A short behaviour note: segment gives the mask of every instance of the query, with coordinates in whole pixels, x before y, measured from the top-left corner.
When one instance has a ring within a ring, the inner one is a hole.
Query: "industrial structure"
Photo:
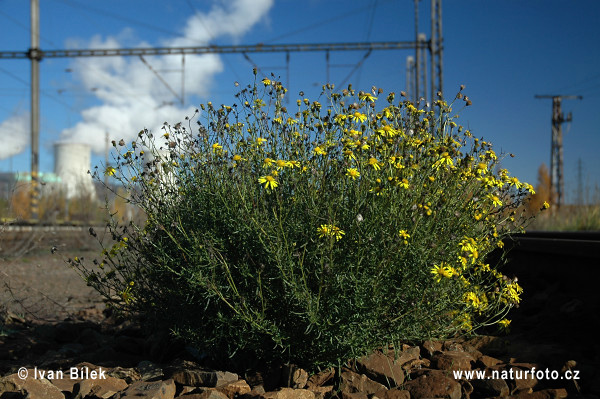
[[[562,99],[582,99],[582,96],[568,95],[536,95],[535,98],[539,99],[548,98],[552,98],[552,120],[551,143],[550,177],[551,177],[550,188],[550,196],[555,199],[555,203],[557,210],[563,204],[564,198],[563,157],[563,140],[562,125],[563,123],[572,121],[572,115],[570,112],[565,119],[561,106]]]
[[[89,173],[91,162],[91,149],[90,145],[82,143],[76,143],[58,142],[54,144],[54,173],[59,179],[61,190],[67,199],[71,199],[79,197],[96,198],[96,192],[92,177]]]

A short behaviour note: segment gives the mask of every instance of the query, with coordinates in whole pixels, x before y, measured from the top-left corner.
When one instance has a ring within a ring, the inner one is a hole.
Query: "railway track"
[[[600,231],[582,232],[559,232],[537,231],[533,231],[523,234],[514,235],[504,241],[512,251],[521,252],[527,252],[548,255],[565,255],[580,258],[600,259]]]
[[[575,258],[600,259],[600,231],[584,232],[563,232],[531,231],[524,234],[516,234],[505,239],[505,245],[513,257],[519,257],[519,253],[528,253],[542,255],[546,257],[552,255],[568,256]],[[35,247],[42,249],[54,246],[77,245],[87,247],[91,245],[97,245],[97,241],[89,236],[89,225],[7,225],[0,227],[0,254],[6,255],[12,252],[17,252]],[[105,231],[105,226],[93,226],[98,233]]]

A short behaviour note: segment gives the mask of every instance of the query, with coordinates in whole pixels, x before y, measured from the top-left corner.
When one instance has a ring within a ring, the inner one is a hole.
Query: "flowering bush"
[[[440,98],[428,112],[390,93],[381,102],[382,89],[356,93],[351,87],[337,94],[330,85],[324,87],[325,105],[301,96],[293,110],[284,106],[285,89],[279,82],[264,79],[238,93],[239,105],[215,107],[209,102],[198,111],[198,126],[166,125],[158,138],[144,129],[130,146],[114,143],[119,150],[118,163],[105,171],[130,189],[129,201],[146,212],[145,224],[111,225],[115,244],[105,250],[97,268],[86,267],[79,259],[71,263],[84,273],[88,283],[112,300],[114,307],[143,316],[148,322],[167,327],[192,343],[204,354],[218,358],[224,352],[236,359],[284,360],[307,366],[333,364],[400,341],[456,336],[493,324],[508,327],[507,312],[520,301],[521,287],[485,261],[487,254],[502,245],[502,237],[521,229],[524,221],[517,208],[533,189],[499,168],[499,161],[490,144],[457,125],[451,106]],[[460,91],[454,102],[471,105]]]

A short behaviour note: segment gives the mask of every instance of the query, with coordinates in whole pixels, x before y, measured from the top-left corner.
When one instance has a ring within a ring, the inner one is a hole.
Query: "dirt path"
[[[72,250],[66,253],[51,254],[49,250],[39,250],[14,257],[0,258],[0,311],[4,309],[30,320],[47,321],[58,321],[63,320],[79,310],[91,308],[103,308],[102,299],[100,295],[85,283],[75,270],[71,269],[65,261],[69,257],[77,256],[82,257],[90,261],[98,255],[98,251],[84,250]]]

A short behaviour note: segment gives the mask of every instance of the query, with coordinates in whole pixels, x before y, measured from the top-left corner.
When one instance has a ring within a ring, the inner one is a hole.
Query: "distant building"
[[[68,199],[85,196],[86,197],[96,198],[96,189],[92,177],[89,173],[91,161],[91,147],[87,144],[59,142],[54,144],[54,161],[54,172],[59,179],[62,190]]]

